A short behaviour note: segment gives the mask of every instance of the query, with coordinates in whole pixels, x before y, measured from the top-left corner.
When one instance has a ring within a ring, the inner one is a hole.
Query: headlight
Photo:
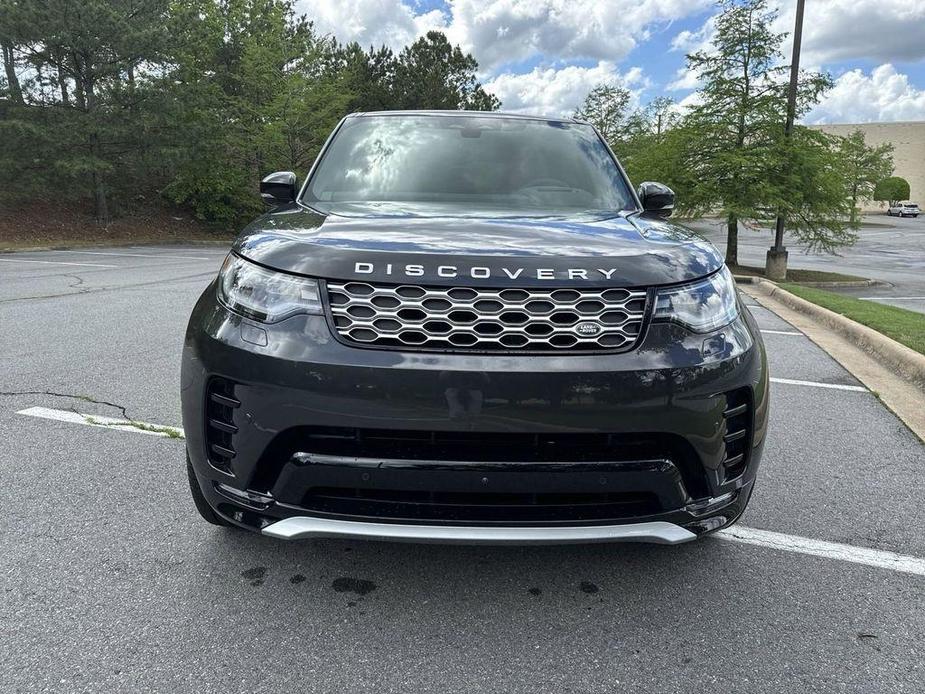
[[[658,292],[654,316],[654,320],[668,320],[680,323],[695,332],[707,332],[720,328],[734,320],[738,314],[735,284],[729,269],[725,266],[709,277],[690,284],[663,289]]]
[[[228,255],[219,274],[218,294],[222,303],[232,310],[255,320],[270,323],[276,322],[297,314],[322,314],[322,308],[318,281],[265,269],[232,254]]]

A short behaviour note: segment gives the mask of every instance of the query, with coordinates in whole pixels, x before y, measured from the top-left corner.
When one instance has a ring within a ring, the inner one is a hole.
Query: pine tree
[[[166,0],[34,0],[19,3],[5,3],[2,12],[4,59],[15,51],[31,70],[31,83],[23,91],[22,103],[39,108],[23,112],[20,147],[37,148],[47,159],[44,163],[45,174],[78,189],[87,189],[93,197],[96,220],[102,225],[108,224],[110,213],[109,189],[121,162],[135,156],[147,146],[134,124],[139,106],[146,96],[146,83],[138,79],[144,73],[158,69],[167,39],[165,24],[168,8]]]
[[[500,106],[498,99],[485,91],[475,75],[479,65],[471,55],[463,53],[459,47],[451,45],[443,33],[431,31],[412,44],[404,48],[398,56],[395,67],[393,96],[399,108],[408,109],[442,109],[497,110]]]

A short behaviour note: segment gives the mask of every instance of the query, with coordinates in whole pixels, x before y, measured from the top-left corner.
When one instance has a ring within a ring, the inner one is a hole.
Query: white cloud
[[[834,88],[827,93],[823,100],[805,119],[807,123],[859,123],[877,121],[925,120],[925,90],[918,89],[910,83],[907,75],[897,72],[891,64],[885,64],[875,68],[868,76],[860,69],[852,70],[841,75],[836,81]]]
[[[505,110],[561,115],[571,113],[592,86],[602,82],[630,85],[637,93],[647,86],[638,68],[618,72],[617,66],[639,42],[647,41],[652,28],[703,11],[714,0],[446,0],[445,10],[424,11],[419,0],[297,0],[297,11],[306,13],[320,31],[366,46],[385,44],[397,50],[433,28],[441,30],[478,60],[484,85],[501,99]],[[923,91],[910,83],[907,76],[896,72],[891,63],[925,59],[925,42],[920,33],[925,24],[925,0],[815,0],[807,5],[802,66],[813,70],[861,59],[885,63],[868,74],[858,69],[843,73],[823,102],[806,119],[812,122],[924,119]],[[681,54],[708,48],[714,29],[715,12],[698,29],[679,31],[665,49]],[[670,92],[697,89],[697,77],[681,67],[665,87]],[[770,0],[782,11],[774,30],[792,32],[794,4],[789,0]],[[540,59],[544,66],[519,75],[507,66]],[[784,44],[784,62],[789,62],[790,42]],[[574,63],[594,62],[590,67]]]
[[[697,12],[712,4],[710,0],[449,0],[452,19],[448,27],[448,33],[452,40],[472,52],[483,67],[490,68],[540,55],[554,56],[559,59],[621,60],[642,40],[647,39],[650,25],[676,20]]]
[[[846,60],[867,59],[886,62],[913,61],[925,58],[925,40],[921,31],[925,23],[925,3],[921,0],[815,0],[806,4],[803,33],[803,65],[817,65]],[[776,31],[792,33],[794,24],[794,2],[778,0],[781,14],[775,27]],[[789,62],[791,46],[788,40],[785,50]]]
[[[925,0],[814,0],[807,4],[804,20],[801,65],[804,69],[815,71],[823,70],[827,64],[861,59],[888,62],[913,61],[925,58],[925,43],[920,30],[925,24]],[[708,17],[699,29],[681,31],[672,39],[671,50],[684,53],[711,49],[710,42],[715,32],[715,14]],[[789,34],[782,47],[782,63],[789,64],[792,48],[791,36],[794,26],[794,3],[790,0],[771,0],[771,9],[777,8],[780,13],[773,28],[776,32]],[[682,68],[667,88],[672,90],[696,88],[696,78]]]
[[[676,71],[675,79],[670,82],[666,85],[666,90],[672,91],[697,89],[700,85],[699,79],[696,72],[688,69],[686,66]]]
[[[447,0],[448,14],[436,10],[418,15],[411,5],[398,0],[297,0],[297,11],[305,13],[322,32],[332,34],[342,41],[357,40],[361,45],[386,44],[398,49],[431,28],[445,31],[452,42],[471,52],[486,70],[538,56],[551,56],[560,60],[588,59],[597,60],[621,60],[641,41],[647,39],[650,25],[682,18],[710,6],[712,0],[523,0]]]
[[[313,21],[317,30],[324,34],[331,34],[343,42],[356,41],[363,47],[386,45],[397,51],[431,29],[445,29],[446,17],[438,10],[417,14],[411,7],[400,0],[297,0],[296,11],[301,14],[306,14],[309,20]]]
[[[590,89],[599,84],[612,84],[628,88],[638,102],[638,93],[650,84],[640,68],[634,67],[623,73],[618,72],[614,63],[609,61],[601,61],[594,67],[576,66],[537,68],[526,74],[503,73],[485,84],[485,88],[500,98],[503,111],[553,116],[570,116],[582,102]]]
[[[864,58],[882,62],[913,61],[925,58],[925,42],[920,31],[925,22],[925,3],[921,0],[814,0],[806,4],[803,31],[803,52],[801,63],[808,66],[818,66],[827,63]],[[699,29],[681,31],[673,38],[671,50],[687,53],[708,49],[715,30],[715,14],[709,17]],[[794,27],[795,3],[790,0],[771,0],[769,7],[780,12],[773,28],[776,32],[789,34],[782,48],[788,63],[792,48],[790,40]]]
[[[700,28],[694,31],[684,30],[678,33],[672,40],[670,50],[687,54],[710,49],[712,40],[715,33],[715,19],[717,15],[710,15]]]

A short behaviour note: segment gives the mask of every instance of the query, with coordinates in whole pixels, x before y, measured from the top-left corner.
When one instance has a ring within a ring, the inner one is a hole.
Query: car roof
[[[585,124],[585,121],[570,117],[566,118],[527,114],[493,111],[447,110],[389,110],[387,111],[361,112],[350,113],[347,118],[378,116],[432,116],[445,117],[460,116],[501,119],[534,120],[563,123],[578,123]]]

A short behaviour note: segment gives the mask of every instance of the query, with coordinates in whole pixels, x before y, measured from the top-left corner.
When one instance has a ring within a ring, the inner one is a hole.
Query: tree
[[[27,89],[11,84],[12,90],[21,90],[22,97],[12,96],[31,108],[20,114],[23,135],[45,148],[44,175],[55,180],[56,187],[86,188],[88,178],[97,221],[104,226],[110,219],[108,186],[117,179],[112,173],[128,158],[135,158],[146,146],[142,132],[131,125],[147,95],[143,77],[162,63],[168,0],[33,0],[4,3],[1,16],[4,62],[8,67],[17,53],[33,75]]]
[[[613,145],[625,135],[626,127],[627,110],[631,96],[629,90],[613,85],[601,84],[596,86],[589,92],[581,106],[576,109],[574,116],[590,123],[598,130],[607,142]]]
[[[23,105],[23,99],[22,91],[16,69],[16,57],[14,48],[9,41],[0,35],[0,53],[4,69],[4,75],[5,80],[4,89],[7,93],[11,102],[15,105]]]
[[[851,206],[850,221],[855,227],[858,223],[858,200],[872,200],[876,184],[890,175],[893,170],[893,146],[889,143],[875,147],[867,146],[862,131],[856,130],[848,136],[838,139],[837,148],[848,183]]]
[[[699,146],[699,136],[696,130],[687,126],[679,114],[674,100],[666,97],[657,97],[644,106],[636,110],[627,118],[623,143],[619,146],[622,163],[632,181],[658,181],[666,184],[676,193],[677,199],[675,210],[682,215],[694,214],[709,201],[699,203],[698,196],[701,191],[697,171],[689,164],[696,159]]]
[[[343,87],[334,42],[317,35],[305,17],[296,16],[289,0],[199,0],[175,6],[172,23],[174,66],[164,80],[165,103],[160,124],[171,147],[174,172],[164,191],[173,201],[191,206],[199,218],[229,226],[261,209],[257,183],[261,177],[275,170],[307,171],[331,129],[344,114],[352,94]]]
[[[717,16],[711,50],[687,55],[689,69],[695,72],[703,86],[698,94],[699,102],[690,112],[686,123],[700,136],[700,148],[689,165],[694,168],[699,185],[696,197],[705,210],[719,207],[726,218],[727,229],[726,263],[738,264],[738,221],[767,219],[777,208],[789,205],[786,198],[792,191],[780,183],[787,178],[785,156],[790,149],[781,145],[786,109],[786,84],[783,78],[789,67],[781,63],[780,48],[784,35],[775,33],[770,29],[777,15],[767,8],[767,0],[721,0],[722,12]],[[805,112],[832,83],[827,75],[811,73],[802,75],[799,83],[797,113]],[[811,239],[826,232],[827,226],[816,223],[810,226],[795,226],[795,230]],[[835,229],[833,239],[841,233]]]
[[[691,127],[680,124],[660,133],[650,132],[640,132],[631,138],[621,154],[621,161],[631,181],[638,183],[642,181],[659,181],[669,186],[676,194],[675,213],[682,216],[693,216],[710,207],[711,199],[701,199],[704,189],[696,168],[690,165],[698,155],[700,144],[699,133]]]
[[[837,138],[802,126],[795,126],[789,138],[779,138],[769,156],[772,161],[785,163],[781,174],[769,177],[768,197],[774,202],[773,210],[786,216],[790,228],[798,230],[801,239],[809,249],[833,252],[837,247],[853,244],[857,238],[850,220],[852,207],[848,193],[850,179],[837,150]]]
[[[364,112],[384,110],[395,107],[393,88],[395,79],[396,59],[391,49],[384,46],[378,49],[371,48],[365,52],[357,43],[353,42],[340,49],[338,57],[338,69],[343,75],[343,87],[350,95],[348,112]]]
[[[307,171],[334,125],[348,112],[403,108],[496,109],[500,103],[478,83],[476,61],[435,31],[396,54],[386,47],[364,51],[358,44],[339,46],[333,38],[319,35],[305,16],[297,15],[291,0],[0,0],[0,196],[26,201],[54,189],[58,199],[93,199],[96,218],[105,225],[114,210],[160,197],[190,208],[197,217],[220,226],[231,226],[263,208],[258,193],[258,179],[276,169]]]
[[[479,65],[471,55],[463,53],[458,46],[452,46],[442,32],[431,31],[400,52],[395,65],[393,95],[397,108],[410,109],[441,109],[498,110],[501,102],[493,95],[486,92],[475,76]]]
[[[901,201],[908,200],[910,196],[910,187],[908,181],[900,177],[890,177],[878,182],[875,187],[873,194],[873,199],[877,201],[886,202],[891,206]]]
[[[661,96],[655,98],[645,106],[633,112],[627,120],[626,133],[631,137],[650,134],[659,139],[666,131],[678,125],[681,119],[676,103],[673,98]]]

